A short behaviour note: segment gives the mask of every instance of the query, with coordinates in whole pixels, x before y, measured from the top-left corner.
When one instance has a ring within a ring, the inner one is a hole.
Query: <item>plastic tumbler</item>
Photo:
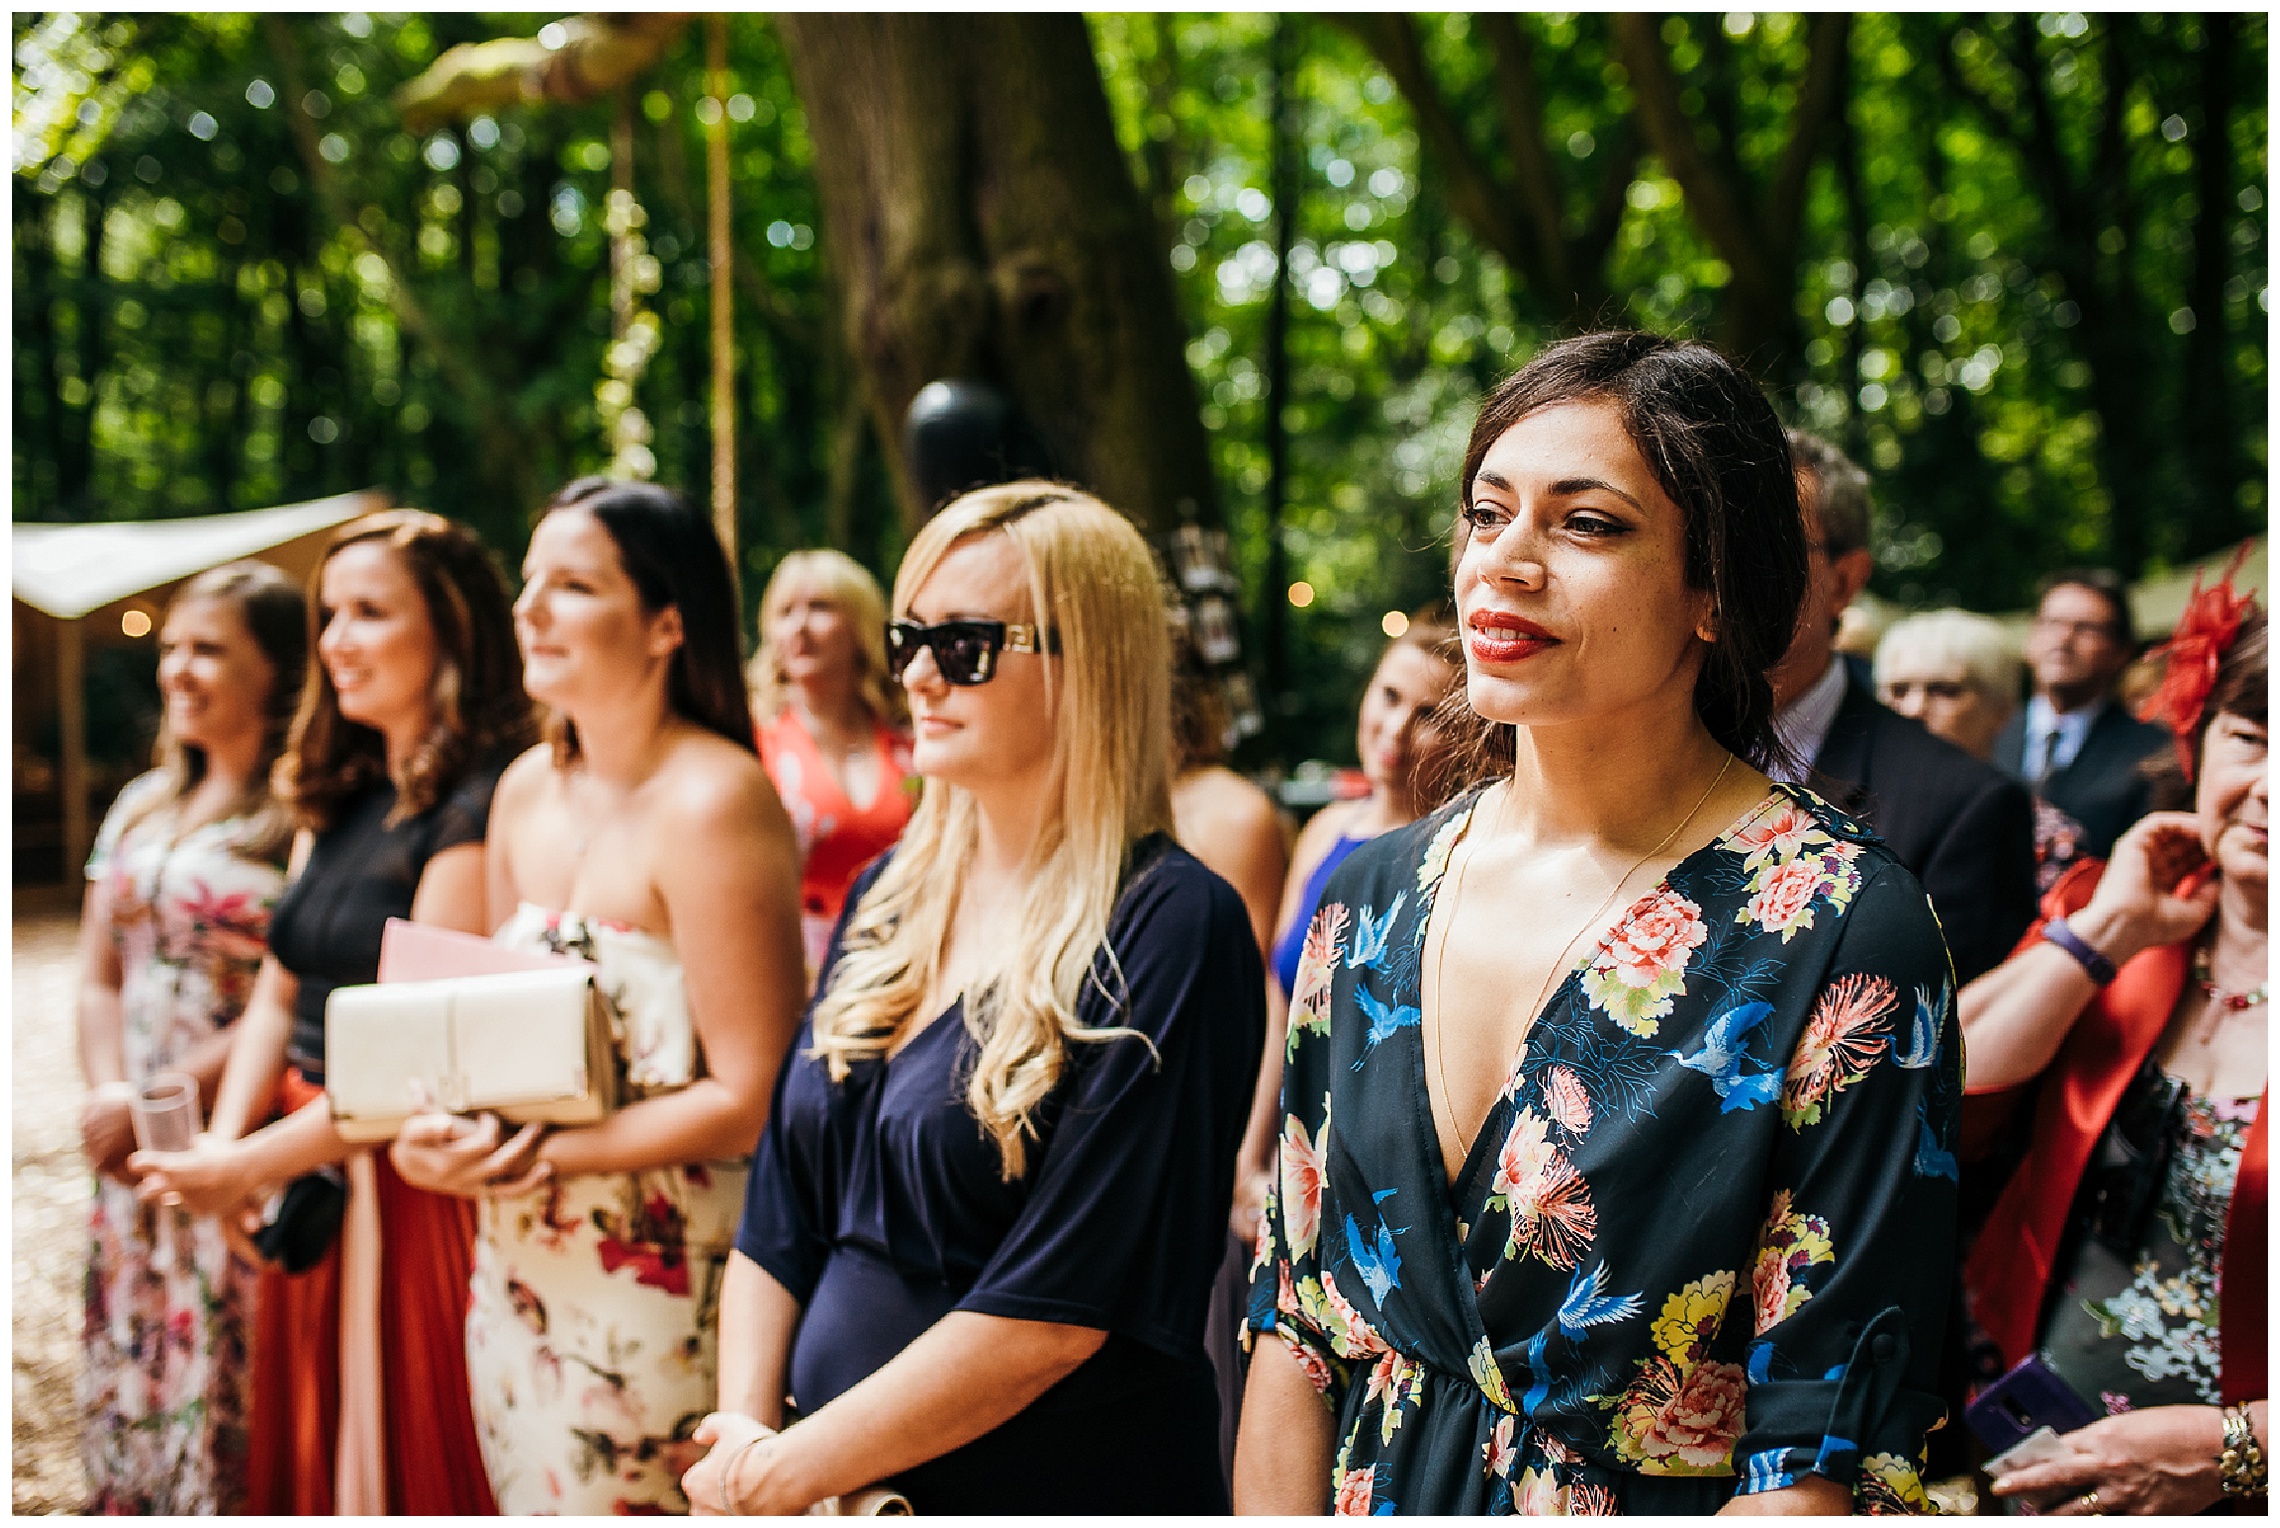
[[[197,1081],[182,1072],[160,1072],[151,1075],[136,1092],[129,1106],[138,1146],[148,1151],[181,1151],[189,1148],[201,1126]]]

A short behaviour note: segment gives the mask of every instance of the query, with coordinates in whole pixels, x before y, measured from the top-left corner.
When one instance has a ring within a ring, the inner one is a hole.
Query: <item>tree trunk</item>
[[[941,377],[991,380],[1016,400],[1064,472],[1157,533],[1189,516],[1218,519],[1208,446],[1184,356],[1184,331],[1151,216],[1118,145],[1087,31],[1076,14],[934,15],[784,14],[777,21],[804,106],[850,347],[908,525],[928,513],[901,450],[902,418],[920,387]]]

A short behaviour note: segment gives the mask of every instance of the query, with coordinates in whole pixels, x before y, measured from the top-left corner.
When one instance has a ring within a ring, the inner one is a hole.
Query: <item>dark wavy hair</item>
[[[1473,481],[1489,448],[1527,415],[1559,403],[1606,402],[1616,406],[1627,433],[1684,519],[1686,582],[1711,595],[1715,635],[1695,686],[1693,708],[1711,735],[1726,749],[1761,769],[1784,762],[1768,674],[1790,645],[1808,581],[1807,552],[1791,451],[1782,426],[1756,382],[1736,364],[1709,346],[1629,331],[1608,331],[1568,339],[1550,346],[1490,392],[1480,408],[1464,457],[1454,537],[1468,537]],[[1458,686],[1438,717],[1443,742],[1423,771],[1429,799],[1446,800],[1472,784],[1510,769],[1515,745],[1514,729],[1479,718]]]
[[[310,646],[313,651],[330,616],[322,606],[322,575],[332,559],[349,546],[376,541],[398,558],[419,590],[436,638],[437,658],[430,684],[430,727],[393,780],[398,794],[389,822],[419,815],[443,797],[471,764],[533,743],[536,727],[522,682],[507,585],[494,559],[470,530],[443,517],[418,510],[388,510],[360,517],[336,532],[310,582]],[[375,729],[346,719],[325,665],[311,662],[289,748],[276,767],[276,793],[290,803],[303,825],[320,832],[331,824],[346,801],[388,774],[384,737]]]
[[[540,517],[571,508],[591,514],[609,535],[646,611],[653,614],[671,606],[680,612],[684,640],[670,662],[667,700],[673,711],[756,755],[756,737],[743,672],[740,610],[728,560],[713,526],[681,494],[658,486],[591,476],[569,482],[546,503]],[[565,716],[550,716],[545,732],[560,765],[577,759],[579,748],[574,725]]]
[[[247,559],[210,569],[185,582],[170,603],[169,613],[191,602],[210,601],[233,608],[255,646],[274,669],[265,703],[262,748],[242,794],[225,815],[249,819],[233,838],[231,849],[245,858],[282,865],[288,855],[295,825],[292,815],[273,793],[270,775],[285,749],[300,702],[309,641],[308,607],[301,592],[283,571],[267,563]],[[127,821],[130,826],[161,807],[184,800],[206,777],[208,762],[205,749],[176,739],[162,714],[153,760],[170,787],[164,799],[153,797]]]

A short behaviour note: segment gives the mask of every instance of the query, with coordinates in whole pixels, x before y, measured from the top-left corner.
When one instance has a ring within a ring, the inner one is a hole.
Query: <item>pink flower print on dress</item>
[[[1858,848],[1853,844],[1835,843],[1822,850],[1762,867],[1753,880],[1751,897],[1736,917],[1738,924],[1756,924],[1770,933],[1779,933],[1785,945],[1800,931],[1814,927],[1816,906],[1822,901],[1840,913],[1849,903],[1862,882],[1857,862]]]
[[[187,925],[188,938],[199,955],[216,960],[258,963],[266,953],[272,897],[250,891],[216,893],[202,880],[195,882],[193,891],[177,904],[173,913]]]
[[[1329,1320],[1325,1322],[1333,1349],[1343,1358],[1354,1360],[1372,1357],[1386,1350],[1387,1345],[1362,1314],[1339,1291],[1331,1274],[1325,1270],[1321,1280]]]
[[[1329,902],[1318,908],[1307,932],[1293,986],[1287,1050],[1294,1053],[1302,1030],[1327,1031],[1332,981],[1342,957],[1342,944],[1349,918],[1349,910],[1343,903]]]
[[[1863,1077],[1886,1045],[1888,1037],[1875,1031],[1898,1007],[1895,985],[1883,975],[1855,974],[1841,977],[1824,988],[1789,1065],[1783,1087],[1781,1105],[1784,1118],[1794,1129],[1819,1121],[1825,1100]]]
[[[1535,1256],[1555,1268],[1572,1269],[1596,1233],[1596,1213],[1586,1182],[1562,1153],[1548,1141],[1548,1122],[1524,1106],[1501,1150],[1491,1188],[1493,1197],[1510,1211],[1511,1224],[1506,1257]]]
[[[1294,1259],[1306,1256],[1315,1246],[1319,1230],[1324,1164],[1322,1155],[1328,1132],[1328,1101],[1326,1097],[1322,1128],[1311,1140],[1297,1116],[1289,1116],[1278,1156],[1279,1204],[1283,1216],[1287,1256]]]
[[[1564,1065],[1556,1065],[1548,1069],[1542,1085],[1547,1112],[1551,1120],[1572,1136],[1580,1136],[1590,1131],[1592,1108],[1588,1091],[1574,1070]]]
[[[1674,890],[1664,888],[1640,903],[1595,953],[1581,980],[1588,1000],[1625,1029],[1644,1038],[1655,1035],[1659,1019],[1671,1013],[1674,999],[1685,992],[1683,974],[1693,952],[1705,942],[1709,933],[1698,905]]]
[[[1620,1515],[1613,1492],[1608,1486],[1592,1484],[1578,1484],[1570,1489],[1567,1513],[1571,1516],[1609,1516]]]
[[[1515,1418],[1507,1414],[1500,1416],[1483,1448],[1487,1469],[1496,1476],[1509,1478],[1510,1470],[1517,1456],[1514,1440]]]
[[[1552,1468],[1524,1469],[1513,1487],[1513,1512],[1519,1516],[1566,1516],[1568,1489]]]
[[[1653,1360],[1624,1397],[1617,1427],[1617,1451],[1647,1474],[1670,1475],[1722,1474],[1728,1472],[1733,1447],[1744,1429],[1747,1377],[1738,1366],[1716,1362],[1700,1362],[1683,1370],[1666,1359]]]
[[[1755,1334],[1761,1336],[1803,1306],[1813,1293],[1799,1281],[1807,1267],[1835,1260],[1827,1223],[1822,1217],[1794,1212],[1790,1190],[1777,1191],[1759,1239],[1759,1249],[1752,1273]]]
[[[1809,810],[1785,798],[1752,817],[1728,836],[1727,846],[1743,854],[1748,868],[1755,869],[1770,861],[1781,861],[1795,858],[1812,845],[1832,841]]]
[[[1339,1479],[1335,1499],[1334,1514],[1342,1516],[1371,1516],[1375,1464],[1345,1471]]]

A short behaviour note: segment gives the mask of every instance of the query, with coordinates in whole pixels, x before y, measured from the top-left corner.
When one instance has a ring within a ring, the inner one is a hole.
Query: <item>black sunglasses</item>
[[[891,678],[899,682],[920,648],[932,649],[935,667],[946,683],[955,686],[977,686],[992,679],[1000,650],[1052,654],[1060,653],[1059,634],[1054,628],[982,619],[954,619],[928,625],[901,618],[888,623],[886,630],[887,667]]]

